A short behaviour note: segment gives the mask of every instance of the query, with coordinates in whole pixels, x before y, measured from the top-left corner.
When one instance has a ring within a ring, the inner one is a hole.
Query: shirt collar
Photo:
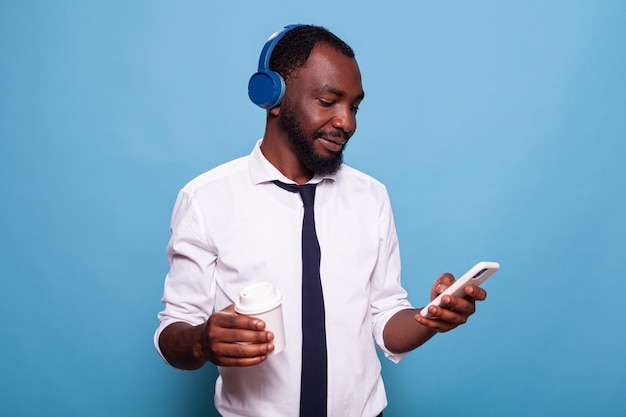
[[[255,185],[272,181],[277,180],[287,183],[295,183],[286,177],[274,166],[266,159],[261,150],[262,139],[257,141],[257,142],[249,158],[249,171],[252,182]],[[307,183],[314,183],[316,184],[327,180],[333,182],[336,180],[336,174],[330,175],[322,175],[315,174],[311,180]]]

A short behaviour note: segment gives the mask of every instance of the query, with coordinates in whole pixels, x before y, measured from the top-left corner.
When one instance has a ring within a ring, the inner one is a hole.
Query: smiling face
[[[286,94],[277,112],[279,128],[286,137],[290,148],[304,168],[308,171],[322,175],[335,173],[340,167],[342,162],[342,154],[347,142],[356,130],[356,114],[360,103],[364,96],[359,68],[354,58],[348,57],[327,44],[321,44],[314,47],[309,58],[304,66],[294,71],[286,81]]]

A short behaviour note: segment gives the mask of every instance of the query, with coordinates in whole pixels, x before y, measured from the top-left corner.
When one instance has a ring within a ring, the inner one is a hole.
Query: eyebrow
[[[343,91],[333,87],[329,85],[325,85],[318,90],[322,92],[327,92],[335,95],[339,97],[345,97],[346,93]],[[355,99],[358,100],[362,100],[365,95],[363,91],[362,93],[358,95]]]

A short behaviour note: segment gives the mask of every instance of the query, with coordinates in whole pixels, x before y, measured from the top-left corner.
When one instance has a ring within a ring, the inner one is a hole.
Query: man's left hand
[[[462,324],[466,323],[468,319],[475,311],[475,303],[486,299],[486,291],[478,286],[470,285],[465,288],[465,297],[458,297],[447,295],[442,298],[442,302],[440,306],[430,306],[428,312],[429,317],[425,318],[418,314],[414,317],[418,322],[423,325],[439,332],[446,332],[453,329]],[[440,294],[455,281],[454,276],[448,273],[444,273],[436,280],[431,289],[431,300],[435,298]]]

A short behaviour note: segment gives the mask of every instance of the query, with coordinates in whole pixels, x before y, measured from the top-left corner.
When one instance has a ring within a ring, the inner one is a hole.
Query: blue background
[[[165,256],[170,214],[178,190],[195,175],[233,158],[248,154],[264,129],[264,113],[248,101],[246,88],[267,36],[287,23],[323,24],[355,48],[367,95],[359,113],[359,129],[346,152],[346,161],[386,183],[392,200],[403,255],[403,282],[416,306],[426,302],[431,281],[445,270],[459,275],[480,259],[499,261],[503,269],[484,285],[490,295],[467,326],[437,337],[396,365],[383,361],[389,404],[384,416],[624,416],[626,317],[623,313],[626,227],[626,1],[317,1],[313,2],[193,1],[0,1],[0,260],[3,274],[0,309],[0,416],[213,416],[212,396],[215,371],[209,366],[197,372],[180,372],[165,366],[151,345],[167,266]]]

